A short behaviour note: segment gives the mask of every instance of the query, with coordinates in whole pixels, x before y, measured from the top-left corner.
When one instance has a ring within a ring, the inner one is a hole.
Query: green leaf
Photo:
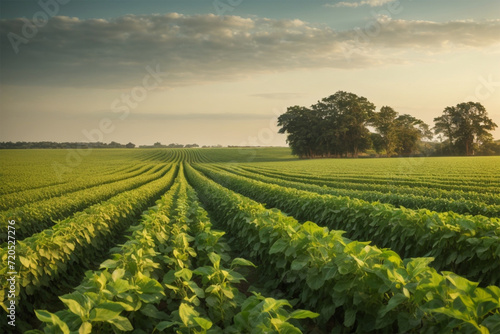
[[[208,254],[208,256],[213,265],[217,267],[218,265],[219,267],[220,263],[221,257],[217,254],[213,252],[212,252]]]
[[[129,290],[134,289],[134,287],[130,285],[128,281],[123,279],[118,279],[110,286],[107,287],[111,289],[111,287],[115,290],[117,294],[121,294]]]
[[[432,312],[441,313],[446,315],[452,318],[454,318],[462,320],[462,321],[471,323],[470,315],[457,309],[449,307],[438,307],[440,308],[435,308],[431,309]]]
[[[205,293],[203,289],[198,287],[198,286],[195,281],[190,281],[189,280],[188,285],[196,295],[197,297],[201,298],[205,298]]]
[[[90,320],[94,322],[103,321],[107,321],[112,319],[118,317],[121,312],[124,309],[123,306],[117,303],[110,302],[108,303],[104,303],[93,309],[90,313]]]
[[[322,268],[322,275],[324,280],[326,281],[331,279],[335,277],[337,273],[337,266],[331,263],[326,265]]]
[[[234,295],[231,289],[227,288],[225,288],[221,289],[221,290],[226,297],[230,299],[233,299],[234,297]]]
[[[319,273],[311,273],[307,275],[306,281],[307,285],[313,290],[317,290],[324,286],[324,280],[323,275],[322,275]]]
[[[204,276],[206,276],[205,277],[210,275],[213,274],[215,269],[212,267],[206,266],[204,267],[200,267],[194,270],[193,273],[197,275]]]
[[[389,300],[388,304],[380,309],[379,314],[380,317],[384,317],[387,313],[395,308],[399,305],[409,299],[404,294],[398,293],[397,293]]]
[[[107,280],[106,276],[105,276],[104,272],[101,272],[101,274],[97,276],[97,280],[101,285],[100,289],[102,290],[106,286]]]
[[[489,329],[490,333],[500,333],[500,314],[493,314],[488,317],[481,323],[482,327],[485,327]]]
[[[475,282],[472,282],[458,275],[451,272],[442,272],[443,276],[448,280],[458,289],[462,291],[464,291],[468,293],[472,293],[476,288],[479,284]]]
[[[421,318],[419,317],[414,317],[408,314],[409,313],[399,312],[397,318],[398,326],[400,331],[405,333],[410,332],[411,332],[411,329],[415,329],[421,326]]]
[[[198,317],[194,317],[194,321],[202,328],[205,330],[207,330],[211,328],[212,326],[212,322],[206,319]]]
[[[235,258],[231,263],[231,267],[238,266],[251,266],[256,268],[257,266],[250,261],[247,260],[243,258]]]
[[[164,295],[164,290],[162,285],[157,281],[153,279],[147,277],[143,277],[135,283],[140,287],[139,294],[139,298],[143,301],[149,303],[154,303],[159,301]]]
[[[277,328],[279,331],[279,333],[290,334],[302,334],[302,331],[298,328],[289,323],[281,321],[276,318],[272,318],[271,321]]]
[[[289,315],[289,318],[297,319],[314,318],[318,317],[320,315],[317,313],[306,310],[296,310]]]
[[[20,261],[23,266],[27,268],[29,268],[31,263],[31,260],[28,259],[22,256],[19,256]]]
[[[205,300],[206,304],[213,308],[217,307],[218,303],[218,299],[217,296],[213,295],[209,295]]]
[[[110,323],[118,329],[124,331],[131,331],[134,329],[132,325],[128,319],[122,316],[118,316],[118,317],[109,320],[106,322]]]
[[[175,325],[181,324],[180,323],[168,321],[163,321],[159,323],[158,323],[155,328],[159,331],[162,331]]]
[[[214,293],[218,292],[221,288],[222,287],[218,284],[214,284],[212,285],[211,285],[205,289],[205,292],[210,293],[214,292]]]
[[[472,231],[476,229],[476,226],[474,222],[465,218],[463,218],[457,220],[458,225],[463,229],[467,230]],[[472,240],[478,240],[474,238],[470,238],[466,240],[468,241],[471,240],[471,244],[473,243]],[[480,241],[476,242],[479,243],[479,242]]]
[[[149,318],[151,318],[163,320],[168,319],[168,315],[165,313],[160,311],[152,304],[145,304],[142,308],[141,306],[140,312],[145,315]]]
[[[164,276],[162,282],[165,284],[169,284],[173,283],[176,279],[175,272],[174,270],[169,270]]]
[[[110,259],[109,259],[105,261],[100,265],[100,268],[107,268],[109,269],[116,268],[118,264],[117,261]]]
[[[273,254],[282,252],[286,249],[288,245],[286,241],[285,240],[280,238],[273,244],[269,252],[269,254]]]
[[[45,310],[35,310],[35,314],[40,321],[48,323],[52,323],[52,313]]]
[[[69,294],[59,297],[59,298],[69,309],[73,313],[77,315],[82,319],[88,315],[89,309],[85,309],[85,305],[89,305],[88,297],[77,292]]]
[[[263,302],[262,303],[262,311],[263,313],[267,313],[273,310],[275,311],[284,306],[287,306],[291,307],[291,305],[287,300],[281,299],[283,300],[278,300],[271,298],[265,298]]]
[[[246,281],[245,277],[236,271],[234,270],[229,270],[228,273],[227,280],[231,283],[238,283],[242,281]]]
[[[189,305],[185,303],[181,303],[179,307],[179,315],[181,319],[185,326],[193,325],[195,323],[194,322],[193,318],[199,316],[199,314],[194,308]]]
[[[83,322],[79,329],[79,334],[90,334],[92,331],[92,324],[89,322]]]
[[[185,268],[180,270],[176,272],[175,273],[175,277],[181,278],[185,281],[187,281],[191,280],[193,273],[190,269]]]
[[[44,322],[52,324],[59,328],[63,333],[64,334],[70,334],[70,331],[68,325],[61,320],[57,315],[49,312],[45,310],[35,310],[35,313],[38,319]]]
[[[112,280],[115,281],[118,279],[120,279],[124,276],[125,272],[126,271],[122,268],[117,268],[119,269],[115,269],[112,274]]]
[[[299,271],[303,269],[308,263],[309,261],[309,257],[306,255],[300,255],[293,261],[291,265],[291,269],[295,271]]]
[[[345,311],[344,318],[344,326],[349,327],[351,327],[354,323],[356,319],[356,316],[357,310],[353,309],[349,309]]]

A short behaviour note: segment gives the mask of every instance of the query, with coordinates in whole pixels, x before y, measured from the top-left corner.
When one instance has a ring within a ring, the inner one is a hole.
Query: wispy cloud
[[[389,3],[394,1],[396,0],[365,0],[361,1],[354,1],[346,2],[344,1],[333,4],[327,4],[324,6],[329,7],[348,7],[355,8],[361,6],[365,6],[376,7],[383,6],[384,4]]]
[[[129,15],[110,20],[98,19],[85,20],[61,16],[52,18],[29,43],[20,45],[20,52],[15,54],[7,37],[8,32],[21,34],[25,22],[21,19],[0,19],[1,50],[0,67],[3,85],[46,85],[70,87],[84,86],[110,88],[130,87],[141,82],[147,65],[159,67],[162,72],[168,72],[168,77],[161,83],[166,87],[202,84],[208,82],[245,78],[256,74],[301,69],[334,68],[342,69],[359,68],[406,62],[405,55],[415,50],[424,50],[429,53],[445,52],[462,48],[485,48],[500,43],[500,20],[486,21],[455,21],[442,23],[423,21],[394,20],[380,17],[378,35],[367,39],[362,38],[356,30],[338,31],[322,26],[316,26],[300,20],[277,20],[261,18],[244,18],[236,16],[196,15],[191,16],[172,13],[164,15]],[[355,43],[372,52],[353,53],[348,63],[345,57],[345,47]],[[289,98],[281,93],[273,93],[278,95],[259,96],[263,98]]]
[[[425,49],[432,52],[438,53],[452,49],[469,48],[481,48],[500,44],[500,20],[481,21],[465,20],[445,22],[439,22],[416,20],[411,21],[405,20],[394,20],[383,16],[378,18],[378,24],[380,28],[380,33],[373,37],[366,40],[362,38],[356,38],[357,32],[353,31],[345,33],[349,36],[346,40],[354,40],[377,47],[397,48],[415,50]]]

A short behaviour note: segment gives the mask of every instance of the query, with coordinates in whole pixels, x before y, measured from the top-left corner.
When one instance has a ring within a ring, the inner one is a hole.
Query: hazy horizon
[[[445,107],[471,100],[483,104],[495,123],[500,124],[500,22],[496,16],[500,11],[500,2],[492,0],[395,1],[385,0],[332,1],[305,2],[294,0],[268,2],[262,1],[119,1],[48,0],[44,1],[1,1],[0,6],[0,118],[0,141],[115,142],[149,146],[155,142],[208,145],[286,146],[285,135],[277,134],[276,117],[292,105],[308,106],[340,90],[352,92],[373,102],[377,107],[390,106],[401,114],[410,114],[433,126],[432,119],[440,115]],[[494,139],[500,139],[500,127],[493,132]]]

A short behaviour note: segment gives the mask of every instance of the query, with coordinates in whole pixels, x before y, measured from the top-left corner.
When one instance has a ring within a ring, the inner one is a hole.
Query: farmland
[[[0,332],[12,331],[9,321],[11,301],[15,300],[15,331],[37,333],[111,333],[115,332],[158,333],[369,333],[500,333],[500,157],[476,157],[297,160],[284,148],[212,148],[206,149],[95,149],[83,155],[71,155],[65,150],[0,150],[0,240],[2,316]]]

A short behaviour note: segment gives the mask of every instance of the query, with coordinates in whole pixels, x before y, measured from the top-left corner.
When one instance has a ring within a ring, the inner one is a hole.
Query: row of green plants
[[[59,291],[62,284],[71,284],[72,272],[77,272],[95,265],[94,261],[107,251],[127,227],[134,223],[137,216],[150,205],[172,185],[178,167],[172,167],[168,173],[158,179],[133,190],[125,192],[113,197],[107,201],[92,206],[60,222],[52,227],[16,243],[15,261],[17,265],[18,279],[16,283],[17,298],[19,313],[32,311],[33,306],[42,302]],[[4,276],[10,271],[7,267],[8,247],[0,249],[0,276]],[[3,281],[0,291],[0,304],[6,311],[8,287],[7,281]]]
[[[93,187],[68,194],[29,204],[10,210],[0,212],[0,243],[7,241],[7,221],[14,219],[17,223],[16,236],[16,240],[21,240],[52,226],[58,224],[57,220],[66,218],[72,214],[92,205],[108,199],[118,194],[138,187],[161,177],[166,174],[168,170],[172,168],[172,164],[160,164],[147,172],[135,177],[100,186]]]
[[[157,163],[168,162],[179,162],[182,160],[178,154],[177,152],[168,150],[151,150],[152,154],[143,160],[146,162],[153,162]]]
[[[327,187],[309,183],[307,178],[300,181],[291,181],[274,176],[272,177],[240,168],[236,166],[227,167],[223,165],[217,165],[218,168],[240,175],[268,183],[274,183],[279,185],[313,192],[321,194],[329,194],[335,196],[342,196],[361,199],[370,202],[379,202],[391,204],[398,207],[404,207],[414,209],[424,208],[433,211],[443,212],[452,211],[460,214],[481,215],[489,217],[500,217],[500,205],[491,205],[475,201],[467,200],[456,200],[445,198],[434,198],[427,196],[421,196],[410,194],[405,194],[385,193],[378,191],[356,190]]]
[[[463,185],[470,186],[478,186],[486,189],[491,187],[500,186],[500,181],[494,176],[483,171],[472,175],[475,169],[470,170],[468,175],[452,173],[451,174],[443,173],[441,169],[437,171],[412,168],[406,169],[404,160],[399,163],[400,168],[394,169],[394,165],[398,166],[397,162],[392,166],[393,168],[389,170],[382,170],[374,165],[367,164],[363,166],[357,166],[365,169],[366,173],[363,175],[368,183],[379,183],[384,184],[390,182],[395,182],[402,186],[437,187],[442,184],[458,186],[459,190]],[[327,179],[342,180],[347,182],[360,183],[360,168],[354,171],[343,168],[321,169],[316,166],[312,167],[307,165],[293,165],[282,166],[284,173],[302,177],[307,177],[312,176],[323,179]],[[276,165],[269,164],[267,165],[251,166],[265,171],[276,172]],[[447,163],[443,161],[441,166],[445,167]],[[339,167],[332,163],[329,167]],[[386,164],[387,168],[391,165]]]
[[[310,175],[299,175],[295,173],[281,170],[273,170],[244,166],[242,166],[245,170],[271,177],[286,180],[326,186],[337,189],[342,189],[366,191],[376,191],[384,193],[405,194],[428,197],[436,199],[446,199],[462,201],[470,201],[486,205],[500,205],[500,197],[494,187],[490,189],[480,187],[475,191],[468,191],[461,187],[451,190],[447,190],[440,186],[420,187],[411,182],[406,186],[395,183],[390,179],[376,183],[369,183],[364,176],[356,178],[357,182],[347,181],[340,178]]]
[[[0,184],[0,195],[14,194],[20,192],[38,189],[83,180],[91,175],[107,176],[131,170],[131,165],[144,165],[151,156],[153,152],[148,151],[104,150],[77,151],[73,150],[44,150],[1,150],[0,155],[2,174],[2,184]]]
[[[157,150],[152,150],[154,151],[149,151],[148,153],[143,160],[145,162],[152,162],[150,161],[159,162],[168,162],[175,161],[175,159],[172,159],[172,157],[170,153],[165,151]]]
[[[500,288],[496,286],[481,288],[477,284],[451,272],[438,273],[429,264],[433,258],[414,258],[402,260],[394,251],[370,246],[368,242],[353,241],[342,236],[343,232],[321,227],[312,222],[301,224],[292,217],[286,216],[276,209],[268,210],[261,204],[225,188],[204,176],[190,166],[186,167],[188,179],[198,192],[199,197],[215,220],[231,233],[240,250],[268,270],[269,281],[273,280],[293,297],[299,298],[302,305],[321,314],[320,321],[325,324],[332,323],[338,332],[360,332],[400,333],[407,332],[446,333],[455,331],[462,333],[495,333],[500,327]],[[245,184],[255,192],[268,193],[256,182]],[[299,208],[307,210],[309,203],[294,203]],[[234,178],[220,172],[218,180]],[[282,193],[287,194],[286,188],[281,188]],[[274,191],[268,197],[277,196]],[[215,174],[203,169],[208,174]]]
[[[36,316],[45,324],[44,333],[107,333],[138,330],[143,333],[301,333],[298,327],[292,325],[292,320],[318,316],[312,312],[301,310],[292,311],[289,301],[263,297],[257,293],[246,295],[237,289],[239,283],[245,279],[236,269],[243,266],[254,266],[251,262],[241,258],[230,259],[228,246],[221,239],[223,232],[213,230],[206,212],[200,207],[194,190],[188,186],[181,170],[175,183],[168,193],[144,214],[140,224],[134,227],[131,237],[112,257],[101,264],[101,270],[87,273],[83,282],[72,293],[61,296],[60,300],[65,304],[65,308],[54,313],[37,309]],[[37,330],[30,333],[42,332]]]
[[[166,151],[171,155],[172,159],[176,159],[179,161],[192,163],[197,162],[208,161],[203,153],[204,150],[202,150],[195,148],[170,148],[165,150]]]
[[[451,270],[470,279],[480,281],[484,284],[495,284],[500,282],[500,219],[481,216],[465,216],[451,212],[439,213],[424,209],[414,210],[403,208],[396,208],[390,204],[372,203],[347,197],[325,195],[262,182],[200,165],[195,166],[216,181],[229,188],[255,200],[280,209],[302,221],[311,220],[323,226],[346,231],[351,239],[369,240],[379,247],[389,247],[403,257],[430,256],[435,258],[432,265],[439,270]]]
[[[16,156],[9,156],[12,152],[1,150],[2,158],[1,164],[2,172],[2,184],[0,184],[0,195],[3,196],[24,191],[64,184],[69,180],[58,178],[54,171],[53,167],[45,161],[41,161],[38,152],[27,151],[25,155],[20,157]],[[77,176],[80,171],[74,170],[71,176]],[[102,171],[102,167],[93,169]],[[36,167],[33,166],[36,160]],[[43,177],[38,176],[43,175]]]
[[[80,190],[111,183],[135,177],[147,172],[155,166],[152,164],[145,164],[141,165],[129,167],[127,169],[120,172],[116,172],[108,175],[102,172],[96,174],[94,170],[88,173],[84,173],[77,179],[72,179],[71,182],[50,186],[40,188],[30,189],[23,191],[0,196],[0,210],[6,210],[21,206],[29,203],[33,203],[42,200],[60,196]],[[40,175],[32,175],[32,178],[40,177]]]
[[[209,160],[205,154],[200,150],[189,150],[191,151],[187,152],[185,161],[189,163],[202,162],[209,162]]]

